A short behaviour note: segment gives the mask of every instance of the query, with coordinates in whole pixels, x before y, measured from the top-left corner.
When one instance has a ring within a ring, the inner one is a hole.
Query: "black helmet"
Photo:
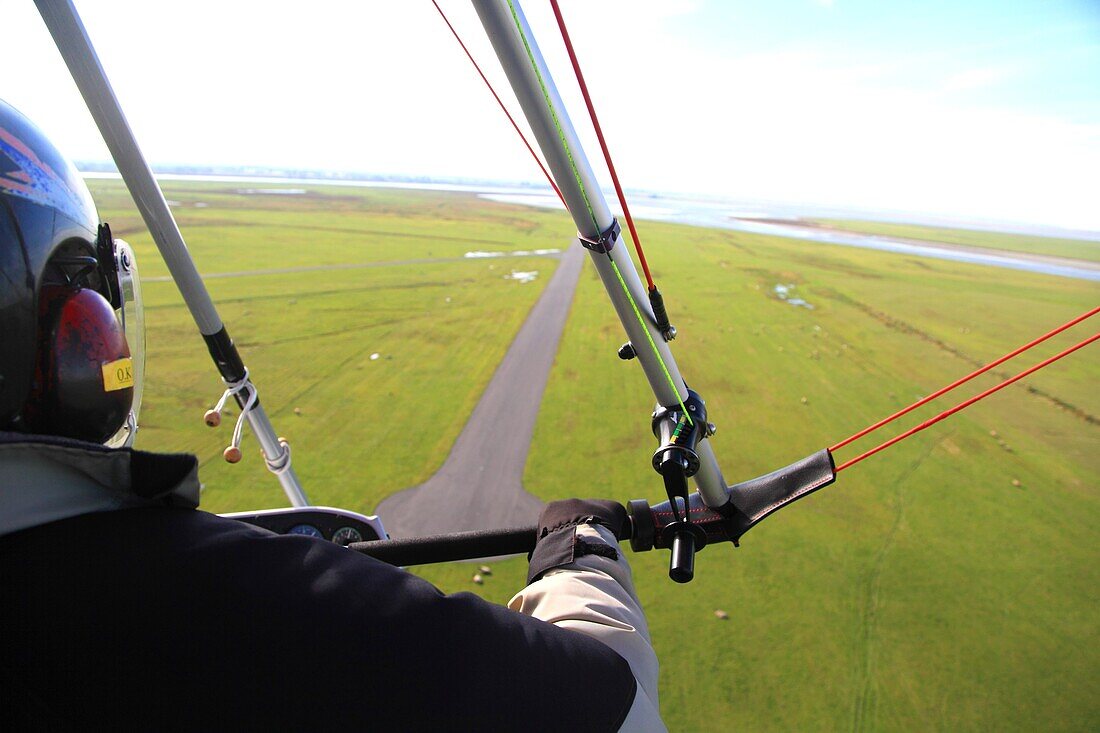
[[[0,405],[0,430],[40,433],[115,444],[131,441],[136,424],[134,408],[140,379],[143,333],[134,333],[128,345],[126,335],[141,327],[140,303],[133,299],[136,280],[133,255],[125,243],[114,241],[106,225],[100,225],[88,188],[76,170],[30,121],[0,99]],[[131,345],[140,353],[131,356]]]

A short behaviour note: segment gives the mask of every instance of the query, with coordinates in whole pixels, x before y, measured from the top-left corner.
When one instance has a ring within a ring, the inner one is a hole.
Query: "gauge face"
[[[292,527],[288,532],[288,534],[292,534],[303,535],[312,537],[323,538],[322,532],[317,528],[309,524],[300,524]]]
[[[337,530],[332,537],[333,542],[341,545],[346,546],[354,542],[359,542],[363,540],[361,533],[356,528],[346,526]]]

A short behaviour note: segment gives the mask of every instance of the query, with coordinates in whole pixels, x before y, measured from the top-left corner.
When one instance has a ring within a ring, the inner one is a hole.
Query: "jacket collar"
[[[196,457],[186,454],[157,454],[125,448],[110,449],[100,445],[58,437],[0,432],[0,535],[96,511],[108,511],[160,504],[193,508],[199,503],[199,487]]]

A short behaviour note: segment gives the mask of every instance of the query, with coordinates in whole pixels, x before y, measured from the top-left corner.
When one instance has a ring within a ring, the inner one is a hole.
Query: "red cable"
[[[1099,339],[1100,332],[1081,342],[995,386],[934,417],[866,452],[842,464],[835,469],[835,474],[888,447],[934,424],[1030,374]]]
[[[436,1],[432,0],[433,4],[477,71],[502,110],[547,179],[553,189],[568,211],[568,207],[561,192],[550,174],[507,109],[491,84],[473,57],[447,17]]]
[[[1088,318],[1100,312],[1100,306],[1091,310],[992,362],[909,406],[870,426],[829,448],[831,453],[845,446],[904,415],[972,379],[1042,342]]]
[[[551,0],[551,4],[582,93],[585,101],[620,203],[630,231],[648,284],[648,288],[651,292],[656,289],[632,218],[601,128],[562,15],[557,0]]]

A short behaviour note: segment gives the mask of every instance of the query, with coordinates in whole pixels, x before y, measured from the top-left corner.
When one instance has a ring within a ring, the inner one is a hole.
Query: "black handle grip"
[[[348,548],[393,565],[406,566],[456,561],[516,554],[526,554],[533,550],[537,535],[537,526],[519,528],[472,531],[412,538],[367,541],[348,544]]]
[[[717,509],[707,507],[697,491],[688,496],[686,513],[693,527],[693,544],[697,550],[717,542],[735,542],[750,528],[776,510],[832,482],[835,478],[832,457],[826,449],[767,475],[730,486],[730,503]],[[529,553],[534,549],[537,537],[537,526],[518,528],[472,531],[415,538],[380,540],[352,543],[349,548],[393,565],[409,566]],[[672,530],[678,514],[684,515],[684,504],[680,498],[680,512],[673,512],[670,500],[652,507],[644,499],[630,502],[628,535],[619,540],[631,539],[632,550],[670,549],[676,532]]]
[[[529,553],[535,548],[538,528],[534,526],[517,528],[471,531],[411,538],[378,540],[350,543],[348,548],[392,565],[407,566],[448,562]],[[631,528],[628,524],[625,536],[618,539],[625,540],[630,538]]]

